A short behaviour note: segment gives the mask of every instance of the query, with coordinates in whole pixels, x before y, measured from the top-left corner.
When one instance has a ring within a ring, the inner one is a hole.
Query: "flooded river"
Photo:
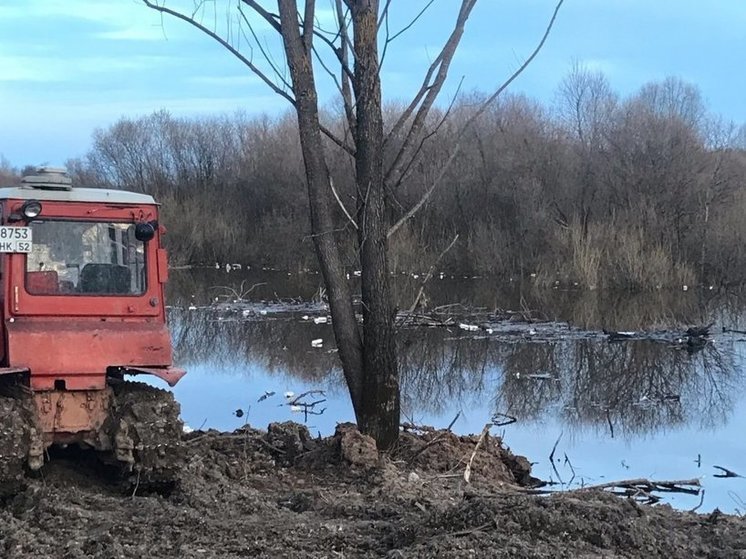
[[[699,509],[746,513],[746,481],[739,477],[720,478],[718,466],[746,476],[746,414],[745,335],[731,330],[746,330],[746,297],[711,288],[645,294],[582,292],[565,289],[542,290],[481,278],[435,276],[426,286],[428,309],[456,303],[484,312],[471,320],[455,319],[446,327],[403,326],[399,332],[403,421],[446,428],[456,418],[452,430],[461,433],[479,433],[487,422],[495,423],[491,433],[503,436],[506,446],[535,462],[534,474],[558,489],[625,479],[678,480],[701,478],[706,493]],[[260,428],[272,421],[305,421],[312,433],[330,434],[337,422],[355,420],[337,360],[332,332],[319,290],[319,275],[267,271],[259,273],[220,270],[173,270],[170,288],[170,321],[178,362],[190,372],[175,389],[185,422],[192,428],[235,429],[247,422]],[[423,279],[403,275],[395,280],[398,307],[409,308]],[[685,328],[713,322],[711,339],[702,347],[686,344]],[[689,509],[699,506],[701,497],[675,494],[668,501],[678,508]],[[637,332],[631,339],[611,342],[601,329]]]

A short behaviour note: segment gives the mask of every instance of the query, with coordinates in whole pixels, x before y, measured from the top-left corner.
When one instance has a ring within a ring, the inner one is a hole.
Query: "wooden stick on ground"
[[[470,483],[471,469],[473,461],[482,442],[487,435],[492,425],[491,423],[487,423],[484,427],[477,442],[469,460],[463,474],[464,479],[466,483]]]

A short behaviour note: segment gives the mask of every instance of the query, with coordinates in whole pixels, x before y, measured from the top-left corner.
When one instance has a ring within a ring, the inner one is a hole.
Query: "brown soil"
[[[404,432],[398,452],[391,458],[379,458],[371,441],[349,425],[341,425],[333,438],[313,439],[303,425],[271,424],[267,432],[246,428],[230,434],[213,432],[191,434],[185,443],[187,459],[179,487],[169,495],[126,495],[105,480],[86,455],[60,455],[44,468],[44,478],[29,480],[27,488],[0,506],[0,558],[96,558],[381,557],[687,557],[746,557],[746,519],[719,514],[701,515],[677,512],[667,506],[643,507],[632,501],[601,493],[568,493],[542,497],[528,495],[518,484],[533,484],[527,461],[504,450],[498,438],[486,437],[473,460],[470,484],[463,482],[464,469],[479,437],[460,437],[444,431]]]

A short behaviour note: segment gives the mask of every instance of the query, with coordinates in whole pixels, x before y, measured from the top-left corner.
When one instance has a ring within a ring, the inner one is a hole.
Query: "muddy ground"
[[[704,515],[677,512],[666,506],[642,506],[632,501],[603,493],[579,492],[540,496],[524,494],[537,481],[530,476],[528,461],[504,451],[498,438],[488,437],[481,442],[473,460],[469,485],[464,482],[464,471],[479,437],[460,437],[444,431],[404,432],[400,450],[391,458],[380,459],[368,439],[349,426],[342,426],[334,437],[314,439],[298,424],[273,424],[266,432],[247,428],[232,433],[196,432],[185,437],[186,461],[179,486],[168,495],[125,493],[111,482],[88,456],[76,454],[61,455],[45,467],[43,477],[30,480],[26,489],[0,506],[0,558],[100,558],[377,557],[589,557],[746,557],[746,519],[716,513]]]

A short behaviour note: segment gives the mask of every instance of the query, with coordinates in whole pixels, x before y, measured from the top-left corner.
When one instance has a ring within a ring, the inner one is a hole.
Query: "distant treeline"
[[[437,266],[446,272],[535,278],[538,283],[645,289],[670,286],[740,282],[746,279],[746,146],[744,130],[711,115],[697,88],[674,77],[646,85],[626,99],[614,92],[603,75],[576,66],[559,86],[553,102],[546,107],[521,95],[505,95],[461,138],[460,153],[425,206],[391,238],[391,269],[425,272],[458,233],[459,239]],[[232,262],[294,270],[317,267],[309,234],[308,204],[294,116],[251,118],[241,115],[186,120],[160,112],[141,118],[125,118],[94,135],[92,149],[84,158],[68,162],[79,183],[105,185],[151,193],[162,203],[172,257],[178,262]],[[400,185],[391,185],[391,221],[398,219],[421,198],[458,141],[459,129],[484,96],[476,94],[459,98],[449,110],[432,115],[429,134]],[[325,145],[336,191],[350,213],[353,162],[332,143]],[[340,208],[336,234],[344,246],[350,267],[356,267],[355,231]],[[343,135],[343,117],[335,107],[325,113],[326,125]],[[386,107],[386,121],[393,122],[404,106]]]

